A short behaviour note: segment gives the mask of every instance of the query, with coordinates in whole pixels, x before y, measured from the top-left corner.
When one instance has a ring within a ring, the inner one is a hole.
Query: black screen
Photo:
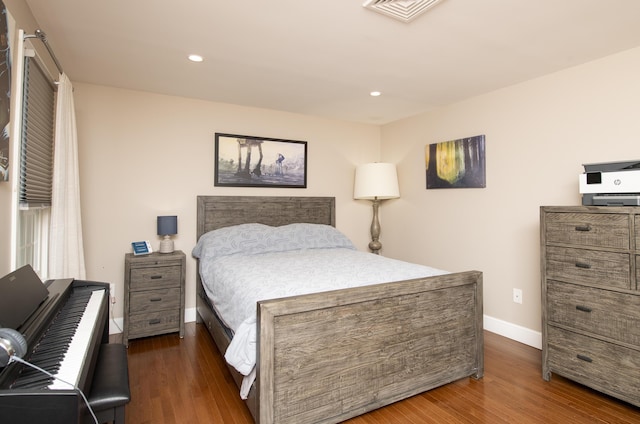
[[[600,172],[589,172],[586,174],[587,184],[601,184],[602,181],[602,177]]]

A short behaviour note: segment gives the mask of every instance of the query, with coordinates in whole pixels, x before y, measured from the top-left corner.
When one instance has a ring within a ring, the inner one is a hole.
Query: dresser
[[[554,373],[640,407],[640,207],[605,207],[577,206],[573,207],[540,207],[542,300],[542,376],[548,382]]]
[[[180,337],[184,337],[184,322],[185,268],[186,258],[184,253],[180,251],[165,254],[157,253],[141,256],[130,254],[125,254],[124,295],[124,318],[123,343],[128,346],[129,340],[137,338],[175,332],[180,332]]]

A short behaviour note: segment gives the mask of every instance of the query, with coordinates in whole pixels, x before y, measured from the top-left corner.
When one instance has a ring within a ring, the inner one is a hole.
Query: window
[[[22,131],[20,145],[20,177],[18,198],[19,202],[17,241],[17,267],[30,264],[44,280],[47,272],[47,257],[52,185],[54,127],[55,103],[55,87],[48,75],[33,57],[25,57],[24,72],[22,123]]]
[[[18,224],[19,230],[17,236],[18,244],[17,261],[19,267],[30,263],[34,269],[42,279],[46,278],[47,262],[48,231],[49,227],[50,208],[42,208],[21,209],[18,214]]]

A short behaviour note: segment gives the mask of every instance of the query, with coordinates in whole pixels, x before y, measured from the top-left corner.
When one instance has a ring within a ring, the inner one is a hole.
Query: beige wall
[[[170,213],[179,215],[179,234],[175,239],[176,248],[187,252],[187,309],[195,305],[195,263],[189,256],[195,241],[195,199],[197,194],[296,195],[325,195],[337,197],[337,225],[365,251],[371,210],[369,202],[352,200],[353,169],[357,164],[379,160],[397,162],[402,198],[385,202],[381,209],[383,254],[454,271],[478,269],[484,272],[484,314],[509,326],[506,336],[520,337],[512,331],[533,332],[540,331],[539,248],[539,205],[579,205],[577,179],[582,163],[640,158],[640,103],[640,48],[462,102],[422,115],[380,127],[327,120],[313,117],[74,83],[78,129],[85,252],[88,278],[117,284],[117,299],[113,316],[122,317],[123,255],[130,251],[130,241],[148,239],[156,249],[160,240],[155,234],[155,216]],[[215,131],[309,141],[308,189],[234,189],[213,187],[213,141]],[[487,189],[425,190],[424,147],[430,143],[483,134],[487,137]],[[0,185],[0,272],[9,272],[7,207],[10,196],[9,184]],[[4,0],[21,27],[31,31],[36,27],[23,0]],[[523,289],[523,305],[511,301],[513,287]]]
[[[195,307],[195,263],[190,253],[196,242],[196,196],[204,194],[240,195],[335,196],[337,207],[337,227],[348,235],[361,249],[365,249],[368,242],[370,207],[367,202],[354,202],[352,198],[354,168],[357,164],[379,160],[380,144],[380,130],[378,126],[348,123],[286,113],[76,83],[74,93],[78,130],[82,209],[87,275],[88,279],[111,282],[117,285],[117,300],[114,317],[122,317],[122,290],[125,253],[131,252],[131,241],[149,240],[156,250],[160,241],[156,233],[156,215],[178,214],[179,233],[174,239],[176,248],[187,252],[187,275],[186,308]],[[214,132],[308,141],[308,189],[228,188],[214,187]]]
[[[478,269],[484,272],[484,312],[488,316],[536,331],[540,331],[539,205],[580,205],[578,178],[583,163],[640,159],[640,47],[610,57],[481,96],[429,113],[384,126],[382,130],[382,160],[397,163],[402,197],[383,204],[382,240],[385,255],[452,270]],[[427,144],[481,134],[486,135],[487,188],[481,189],[425,190],[424,148]],[[523,289],[523,305],[512,302],[512,288]]]

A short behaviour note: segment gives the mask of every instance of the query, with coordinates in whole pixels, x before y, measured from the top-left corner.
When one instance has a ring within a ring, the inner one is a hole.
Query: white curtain
[[[66,74],[61,74],[59,80],[57,96],[53,179],[51,217],[49,244],[48,279],[69,278],[85,279],[86,275],[83,246],[81,219],[80,196],[77,145],[77,135],[72,85]]]

